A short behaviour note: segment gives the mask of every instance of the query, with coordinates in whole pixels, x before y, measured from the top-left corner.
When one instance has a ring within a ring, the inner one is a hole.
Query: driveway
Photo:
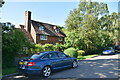
[[[79,66],[78,67],[74,69],[72,68],[68,69],[53,73],[50,77],[47,78],[49,79],[58,78],[62,78],[62,80],[63,80],[63,78],[77,79],[78,78],[118,78],[118,71],[120,71],[120,69],[118,68],[120,64],[118,64],[118,62],[120,59],[118,59],[118,56],[120,56],[120,54],[116,54],[118,55],[104,55],[96,57],[89,59],[77,61],[79,62]],[[21,80],[42,80],[39,76],[35,76],[27,77],[20,75],[16,75],[18,76],[12,76],[1,79],[4,80],[16,80],[14,79]]]

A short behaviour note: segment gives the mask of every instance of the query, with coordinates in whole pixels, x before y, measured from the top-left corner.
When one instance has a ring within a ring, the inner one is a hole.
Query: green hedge
[[[30,53],[36,53],[46,51],[59,51],[63,52],[66,48],[66,46],[62,44],[58,44],[58,42],[56,45],[50,44],[44,44],[46,45],[38,44],[32,45],[32,47],[27,51]]]
[[[65,50],[64,49],[64,53],[72,57],[73,57],[77,58],[78,56],[77,50],[75,48],[71,47],[72,48],[69,48]]]
[[[55,46],[54,44],[54,50],[57,51],[62,51],[62,52],[66,49],[67,49],[66,45],[60,44],[58,43],[57,42]]]
[[[83,50],[78,50],[77,53],[78,51],[78,56],[81,56],[85,54],[85,51]]]
[[[46,44],[44,45],[43,46],[43,50],[46,51],[54,51],[54,45],[52,44]]]

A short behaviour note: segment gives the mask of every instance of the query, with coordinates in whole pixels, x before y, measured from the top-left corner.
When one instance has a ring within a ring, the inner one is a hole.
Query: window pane
[[[58,58],[58,55],[55,53],[51,53],[50,52],[49,57],[53,59]]]
[[[59,53],[58,52],[58,56],[61,58],[65,58],[67,56],[65,54]]]
[[[43,40],[47,40],[47,36],[45,35],[40,35],[40,39]]]
[[[36,59],[41,55],[37,54],[33,54],[35,55],[32,55],[30,59]]]
[[[49,54],[48,54],[44,56],[43,59],[48,59],[49,58]]]
[[[44,26],[40,26],[39,29],[40,30],[44,30]]]

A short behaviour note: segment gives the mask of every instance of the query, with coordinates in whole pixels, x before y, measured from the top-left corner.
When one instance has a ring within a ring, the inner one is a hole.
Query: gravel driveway
[[[48,79],[57,78],[69,78],[73,79],[82,78],[118,78],[118,71],[120,71],[120,69],[117,67],[119,67],[119,63],[118,62],[120,59],[118,59],[118,57],[120,54],[119,55],[118,54],[116,55],[105,55],[96,57],[89,59],[79,61],[79,65],[78,67],[74,69],[72,68],[68,69],[53,73],[49,78],[48,76]],[[21,80],[43,80],[38,76],[33,76],[29,77],[31,78],[20,75],[16,75],[18,76],[12,76],[1,79],[4,80],[16,80],[14,79]]]

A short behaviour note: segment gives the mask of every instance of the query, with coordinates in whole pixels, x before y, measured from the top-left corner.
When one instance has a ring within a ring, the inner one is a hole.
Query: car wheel
[[[52,71],[50,66],[45,66],[42,71],[43,78],[44,77],[49,77],[50,76]]]
[[[74,68],[76,68],[78,65],[77,61],[73,61],[72,66]]]

